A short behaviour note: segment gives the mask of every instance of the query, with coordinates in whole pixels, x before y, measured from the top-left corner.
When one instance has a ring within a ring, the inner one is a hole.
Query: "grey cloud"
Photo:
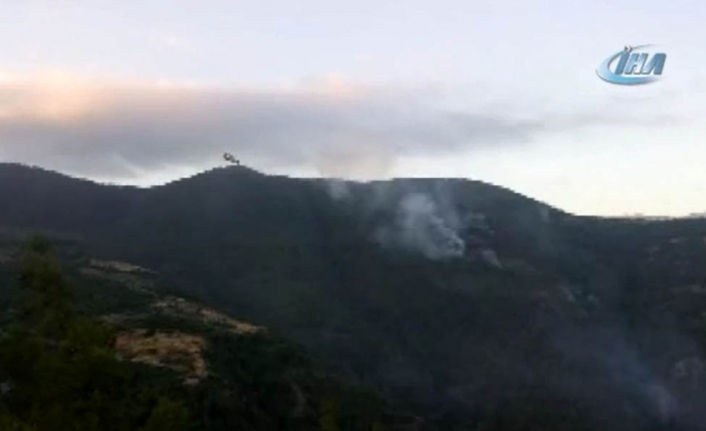
[[[627,114],[619,109],[611,110],[607,109],[603,112],[581,112],[571,115],[558,116],[550,123],[545,126],[555,131],[570,130],[568,131],[600,126],[626,126],[649,127],[661,127],[667,125],[672,125],[684,120],[681,117],[667,113],[636,113],[632,112]]]
[[[198,88],[94,85],[85,89],[79,86],[75,96],[68,90],[56,96],[56,88],[0,85],[0,159],[38,164],[80,175],[130,179],[145,171],[165,169],[171,166],[208,166],[225,150],[234,153],[245,162],[256,160],[273,167],[309,167],[327,176],[352,177],[382,177],[399,156],[435,156],[477,148],[530,143],[540,132],[564,130],[595,124],[630,121],[631,118],[590,114],[552,116],[524,119],[484,112],[482,107],[471,113],[445,111],[434,107],[411,92],[406,94],[345,88],[332,91],[239,91]]]

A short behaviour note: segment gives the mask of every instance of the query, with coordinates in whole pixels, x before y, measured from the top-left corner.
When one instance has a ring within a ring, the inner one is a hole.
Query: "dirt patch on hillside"
[[[248,334],[258,332],[264,330],[264,328],[250,323],[237,320],[215,310],[208,308],[196,303],[188,301],[182,298],[174,297],[166,297],[153,303],[153,307],[156,312],[177,317],[187,317],[199,319],[204,322],[224,327],[236,334]]]
[[[131,272],[124,272],[105,270],[94,267],[80,267],[80,273],[85,276],[103,279],[120,284],[131,290],[154,296],[157,295],[151,290],[153,286],[152,282],[139,274]]]
[[[152,271],[142,267],[136,265],[121,261],[107,260],[91,259],[88,266],[106,271],[111,271],[123,273],[151,273]]]
[[[116,349],[122,357],[131,361],[158,367],[165,367],[178,372],[183,375],[185,384],[194,385],[207,375],[207,367],[204,357],[205,341],[202,336],[177,332],[157,332],[151,333],[144,329],[139,329],[118,334],[116,341]]]

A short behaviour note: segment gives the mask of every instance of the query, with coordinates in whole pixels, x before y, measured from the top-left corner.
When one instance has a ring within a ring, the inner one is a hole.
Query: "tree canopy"
[[[48,242],[38,238],[30,241],[23,253],[20,267],[19,282],[22,294],[16,306],[15,319],[0,340],[0,428],[6,430],[60,431],[65,430],[97,431],[112,430],[185,430],[189,428],[188,411],[182,404],[165,396],[130,363],[120,361],[113,347],[113,334],[110,328],[98,321],[76,312],[73,292]]]

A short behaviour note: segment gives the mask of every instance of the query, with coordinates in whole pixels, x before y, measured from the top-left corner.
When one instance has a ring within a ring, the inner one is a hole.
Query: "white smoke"
[[[345,180],[337,179],[326,179],[326,185],[329,196],[335,201],[339,201],[347,198],[350,194],[350,190],[348,184]]]
[[[502,269],[503,266],[498,257],[496,252],[491,249],[483,249],[480,253],[480,257],[487,263],[492,266],[496,268]]]
[[[667,423],[677,414],[678,404],[676,399],[665,386],[660,383],[654,382],[644,387],[644,395],[658,417],[663,423]]]
[[[572,329],[567,332],[569,339],[562,337],[554,340],[568,363],[572,363],[579,367],[587,367],[596,378],[596,382],[605,377],[610,381],[609,385],[617,391],[624,391],[622,395],[627,403],[649,415],[650,420],[656,420],[666,425],[678,417],[680,408],[678,398],[671,392],[669,382],[655,372],[655,363],[636,347],[631,339],[627,337],[622,328],[606,321],[599,327],[576,331]],[[582,380],[580,387],[570,386],[566,388],[572,393],[587,394],[596,389],[603,391],[603,384],[594,387],[590,382]],[[673,339],[668,344],[674,348],[677,340]],[[601,392],[592,395],[603,399]]]
[[[421,193],[411,193],[403,197],[398,206],[393,226],[386,226],[378,230],[376,238],[382,245],[398,245],[421,253],[427,258],[436,260],[463,257],[466,246],[464,241],[460,238],[458,218],[454,212],[442,211],[428,195]]]
[[[442,187],[437,187],[431,192],[424,192],[412,189],[408,184],[391,181],[374,181],[368,183],[371,194],[363,194],[362,206],[362,210],[370,215],[388,214],[392,216],[391,220],[384,221],[376,220],[372,239],[384,247],[396,247],[419,253],[429,259],[438,260],[463,257],[466,253],[467,246],[460,233],[463,228],[478,222],[487,229],[484,219],[472,214],[460,218],[449,196]],[[327,193],[332,200],[339,203],[353,199],[354,194],[350,181],[333,178],[326,178],[324,184]]]

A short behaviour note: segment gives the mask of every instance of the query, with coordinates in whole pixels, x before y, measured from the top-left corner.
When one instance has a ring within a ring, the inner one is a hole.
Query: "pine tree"
[[[7,389],[0,392],[0,429],[23,431],[120,431],[147,430],[186,431],[189,425],[187,409],[181,404],[160,396],[158,391],[136,378],[132,364],[119,361],[113,348],[114,338],[112,330],[100,322],[77,313],[71,288],[47,242],[41,239],[32,239],[24,251],[19,274],[22,294],[14,327],[0,341],[0,386]]]

